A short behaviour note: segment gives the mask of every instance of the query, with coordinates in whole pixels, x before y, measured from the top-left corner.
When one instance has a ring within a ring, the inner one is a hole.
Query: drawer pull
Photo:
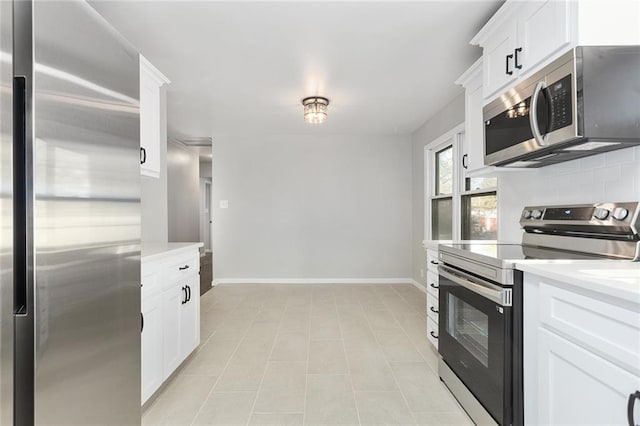
[[[437,314],[440,312],[432,306],[431,305],[429,309],[433,312]]]
[[[187,298],[185,303],[189,302],[191,299],[191,290],[190,286],[187,285],[186,288],[187,294]]]
[[[438,339],[438,336],[432,331],[429,332],[430,334],[433,338]]]
[[[440,286],[433,283],[430,283],[430,287],[435,288],[433,289],[438,289],[439,287]]]
[[[438,265],[440,263],[434,260],[431,260],[430,263],[434,265]]]
[[[183,304],[187,303],[187,292],[186,287],[182,287],[182,294],[183,298],[182,299],[181,304]]]
[[[629,426],[637,426],[634,419],[634,409],[635,401],[640,398],[640,391],[637,391],[629,395],[628,403],[627,408],[627,412],[628,422]]]
[[[182,270],[180,271],[184,270],[189,269],[189,265],[185,265],[181,267],[179,267],[179,270]]]

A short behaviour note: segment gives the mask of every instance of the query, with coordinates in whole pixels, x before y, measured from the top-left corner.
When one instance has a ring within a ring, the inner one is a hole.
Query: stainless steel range
[[[522,244],[479,243],[467,244],[443,244],[439,246],[439,351],[442,357],[439,367],[440,377],[477,424],[523,425],[522,384],[522,273],[516,269],[516,263],[531,261],[573,259],[640,259],[640,202],[524,207],[519,225],[524,229]]]

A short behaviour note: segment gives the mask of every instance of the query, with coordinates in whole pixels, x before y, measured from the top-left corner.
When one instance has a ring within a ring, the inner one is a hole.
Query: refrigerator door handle
[[[13,86],[13,121],[14,131],[13,135],[14,199],[14,314],[21,315],[28,314],[28,302],[27,243],[28,192],[27,185],[27,99],[26,76],[14,76]]]

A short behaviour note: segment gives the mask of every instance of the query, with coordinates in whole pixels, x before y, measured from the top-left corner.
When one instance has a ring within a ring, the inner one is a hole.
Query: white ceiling
[[[91,1],[94,7],[172,81],[168,89],[169,135],[212,136],[244,133],[265,134],[317,134],[321,133],[376,134],[410,133],[462,91],[452,83],[480,54],[480,49],[469,45],[469,41],[500,5],[502,1],[358,2],[263,2],[115,1]],[[318,126],[303,123],[301,99],[311,95],[323,95],[331,100],[328,123]]]

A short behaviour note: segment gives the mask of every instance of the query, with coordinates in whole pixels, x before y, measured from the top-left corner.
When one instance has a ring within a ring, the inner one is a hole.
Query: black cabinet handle
[[[628,403],[627,408],[627,414],[628,422],[629,426],[637,426],[634,419],[634,409],[635,401],[640,398],[640,391],[637,391],[629,395]]]
[[[185,304],[186,303],[187,295],[186,287],[182,287],[182,296],[181,304]]]
[[[435,314],[439,313],[439,311],[433,308],[435,307],[431,306],[430,305],[430,310],[435,313],[437,313]]]
[[[187,293],[187,297],[186,302],[189,302],[191,299],[191,291],[190,286],[187,285],[186,287]]]
[[[146,149],[143,147],[141,147],[140,150],[140,164],[144,164],[146,161],[147,156],[146,155]]]
[[[142,312],[141,315],[141,334],[144,328],[144,316]]]
[[[438,265],[439,263],[439,262],[432,260],[429,262],[434,265]]]
[[[438,336],[432,331],[430,331],[430,334],[433,338],[438,339]]]
[[[514,62],[515,68],[520,69],[522,69],[522,64],[519,63],[519,53],[523,52],[522,51],[522,48],[516,48],[515,51],[515,55]]]
[[[510,70],[509,63],[509,59],[512,59],[514,55],[510,54],[508,55],[506,55],[506,63],[505,61],[506,69],[506,73],[507,75],[511,75],[514,73],[512,72],[514,71]]]
[[[430,283],[430,286],[435,289],[438,289],[439,287],[440,286],[433,283]]]
[[[462,158],[462,165],[464,169],[468,169],[468,165],[466,160],[468,159],[468,154],[464,154]]]
[[[184,265],[186,266],[179,267],[179,270],[182,270],[180,271],[184,270],[189,269],[189,265]]]

